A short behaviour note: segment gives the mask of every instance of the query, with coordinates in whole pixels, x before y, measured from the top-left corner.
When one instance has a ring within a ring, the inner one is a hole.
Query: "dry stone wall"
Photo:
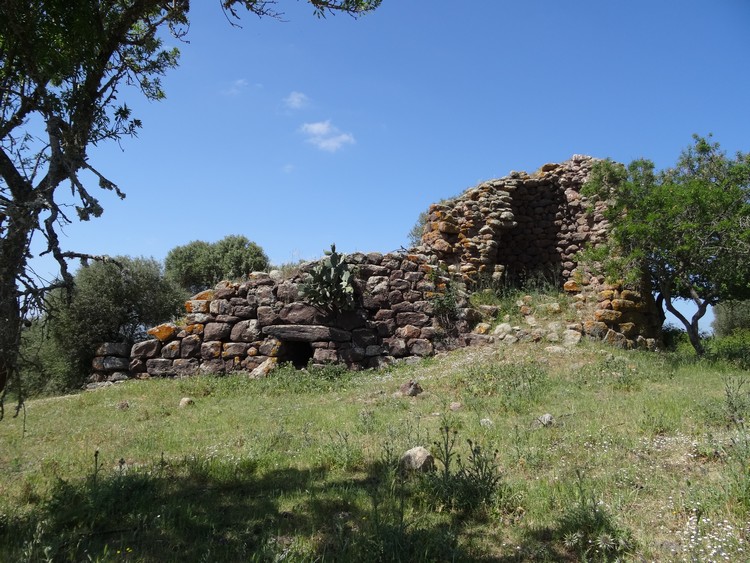
[[[620,284],[608,284],[603,277],[594,275],[575,260],[580,249],[594,246],[607,240],[608,224],[603,215],[602,202],[592,210],[580,190],[596,160],[589,156],[575,155],[561,164],[547,163],[534,173],[512,172],[506,177],[485,182],[454,199],[431,206],[422,239],[427,253],[435,256],[439,264],[471,285],[490,278],[497,283],[515,283],[521,285],[531,277],[541,276],[574,296],[582,313],[582,320],[573,327],[587,335],[626,347],[640,346],[653,347],[659,342],[663,318],[645,281],[638,287],[624,287]]]
[[[560,164],[545,164],[536,173],[511,172],[508,176],[482,183],[451,200],[431,206],[422,242],[451,272],[459,273],[467,282],[485,276],[494,276],[495,280],[509,277],[521,282],[525,276],[540,274],[562,281],[571,277],[576,267],[575,254],[584,246],[598,243],[606,239],[607,225],[601,213],[586,214],[580,188],[587,178],[595,159],[575,154],[570,160]]]
[[[257,376],[265,375],[272,366],[280,362],[291,362],[300,367],[309,364],[344,363],[355,369],[380,366],[408,356],[419,357],[432,355],[436,351],[462,346],[474,337],[469,331],[480,315],[469,307],[465,297],[458,296],[455,321],[447,328],[441,325],[436,315],[435,300],[446,292],[450,279],[439,274],[431,257],[409,253],[367,254],[356,253],[345,258],[354,274],[355,309],[342,312],[331,312],[306,303],[300,296],[300,289],[314,263],[303,265],[295,275],[285,276],[278,272],[254,272],[242,283],[223,282],[213,289],[194,296],[185,303],[187,313],[182,324],[166,323],[148,331],[154,338],[132,346],[128,368],[130,375],[171,376],[188,375],[201,372],[222,373],[241,370]],[[95,366],[103,367],[106,362],[121,367],[121,360],[96,358]],[[99,380],[111,378],[104,369]]]
[[[632,287],[606,283],[603,278],[589,273],[575,261],[578,250],[606,240],[608,226],[599,207],[588,214],[586,198],[579,194],[595,160],[578,154],[564,163],[543,165],[536,173],[511,172],[508,176],[482,183],[455,198],[431,206],[421,245],[407,252],[351,254],[346,259],[354,274],[355,310],[334,314],[310,305],[301,298],[300,287],[316,263],[305,264],[293,275],[285,276],[278,272],[249,274],[248,279],[238,283],[223,282],[213,289],[194,296],[186,303],[186,316],[181,324],[164,324],[150,330],[153,339],[135,344],[127,355],[120,349],[101,347],[94,362],[94,381],[115,380],[135,376],[178,376],[203,372],[220,373],[241,370],[258,377],[266,374],[276,363],[289,361],[298,366],[342,362],[353,368],[377,367],[402,358],[429,356],[437,351],[480,342],[513,341],[538,332],[503,324],[500,332],[487,335],[487,324],[474,329],[483,314],[470,307],[464,295],[448,293],[457,279],[469,287],[486,279],[498,283],[522,283],[530,276],[542,275],[573,296],[575,318],[564,327],[569,341],[573,332],[627,347],[654,347],[659,341],[662,319],[648,286]],[[454,316],[446,323],[445,311],[436,310],[449,296],[456,297]],[[531,310],[526,323],[533,327]]]

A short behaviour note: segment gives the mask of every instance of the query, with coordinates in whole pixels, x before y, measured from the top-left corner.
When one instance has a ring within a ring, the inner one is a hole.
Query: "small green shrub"
[[[20,377],[27,394],[53,394],[81,388],[90,372],[95,350],[103,342],[133,342],[144,338],[146,328],[171,319],[182,310],[185,297],[183,291],[165,276],[159,263],[153,259],[122,256],[106,262],[97,261],[82,267],[75,273],[73,289],[70,294],[61,289],[51,291],[46,298],[47,314],[33,321],[22,335]]]
[[[407,235],[407,243],[412,247],[420,246],[424,230],[429,218],[429,214],[425,211],[419,213],[417,220]]]
[[[438,269],[432,269],[429,276],[430,282],[434,285],[435,291],[428,298],[433,308],[433,313],[440,327],[450,336],[455,336],[456,332],[456,324],[459,319],[459,303],[461,300],[461,288],[459,283],[450,278],[447,272],[440,273]]]
[[[747,380],[743,377],[727,377],[724,382],[725,393],[724,402],[724,409],[727,422],[735,425],[743,423],[750,412],[750,389],[746,388]]]
[[[715,334],[720,337],[728,336],[738,329],[743,329],[750,330],[750,300],[739,301],[735,300],[718,303],[713,309],[714,315],[714,319],[712,325]]]
[[[442,466],[438,471],[427,473],[422,476],[421,487],[427,505],[437,510],[457,510],[468,513],[494,506],[503,506],[506,499],[510,498],[510,490],[504,483],[499,467],[497,451],[489,451],[471,440],[466,440],[470,450],[465,462],[456,451],[457,431],[446,425],[440,428],[440,439],[434,442],[435,456]]]

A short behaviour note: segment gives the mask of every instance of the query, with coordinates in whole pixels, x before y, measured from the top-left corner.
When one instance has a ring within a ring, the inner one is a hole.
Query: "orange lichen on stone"
[[[623,299],[633,301],[639,301],[641,298],[641,294],[636,291],[626,289],[621,291],[620,297]]]
[[[148,334],[154,337],[161,342],[167,341],[174,337],[178,330],[178,328],[175,324],[171,323],[165,323],[152,328],[147,331]]]
[[[617,322],[622,316],[622,312],[610,309],[597,309],[594,314],[596,320],[601,322],[610,323]]]
[[[185,309],[187,313],[209,313],[210,305],[211,301],[207,300],[189,300],[185,302]]]
[[[455,234],[459,232],[458,226],[454,223],[445,221],[440,221],[437,225],[438,230],[442,233],[451,234]]]
[[[585,333],[592,336],[599,338],[603,337],[606,333],[608,329],[607,325],[600,321],[596,321],[588,320],[583,323],[583,328]]]
[[[435,251],[450,254],[454,252],[454,249],[452,245],[446,241],[442,239],[436,239],[431,245]]]
[[[577,293],[581,291],[581,285],[577,281],[573,280],[569,280],[564,283],[563,288],[565,292],[573,293]]]

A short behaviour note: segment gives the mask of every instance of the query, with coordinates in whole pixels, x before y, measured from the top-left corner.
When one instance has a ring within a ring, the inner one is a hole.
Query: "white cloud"
[[[293,91],[286,97],[285,97],[283,101],[286,107],[293,110],[301,109],[309,105],[310,100],[308,96],[301,92]]]
[[[355,144],[355,139],[350,133],[343,133],[332,137],[310,139],[308,140],[319,148],[319,149],[330,152],[335,152],[347,144]]]
[[[237,96],[249,87],[249,82],[245,79],[238,79],[233,81],[228,88],[222,91],[223,94],[229,96]]]
[[[312,137],[320,137],[330,135],[334,129],[331,124],[330,119],[322,122],[306,123],[302,125],[301,130],[304,133]]]
[[[355,137],[350,133],[341,132],[338,128],[331,124],[330,120],[319,122],[305,123],[300,127],[301,132],[307,136],[307,141],[315,146],[319,149],[328,152],[336,152],[344,146],[350,144],[355,144]]]

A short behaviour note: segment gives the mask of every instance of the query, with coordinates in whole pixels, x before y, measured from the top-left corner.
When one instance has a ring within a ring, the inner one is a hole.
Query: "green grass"
[[[731,560],[743,560],[750,508],[750,443],[743,424],[750,407],[748,374],[731,365],[678,355],[620,351],[587,342],[567,354],[546,352],[544,344],[523,343],[510,347],[471,348],[382,372],[351,373],[332,368],[316,373],[282,369],[263,381],[236,376],[131,382],[82,394],[29,401],[18,418],[7,417],[0,426],[0,561],[613,561],[617,560],[712,561],[722,549]],[[438,460],[434,474],[402,475],[397,464],[402,453],[417,444],[429,448]],[[398,397],[399,384],[416,378],[426,392],[416,397]],[[544,427],[537,419],[549,412],[555,421]],[[180,409],[180,398],[191,397],[195,404]]]

